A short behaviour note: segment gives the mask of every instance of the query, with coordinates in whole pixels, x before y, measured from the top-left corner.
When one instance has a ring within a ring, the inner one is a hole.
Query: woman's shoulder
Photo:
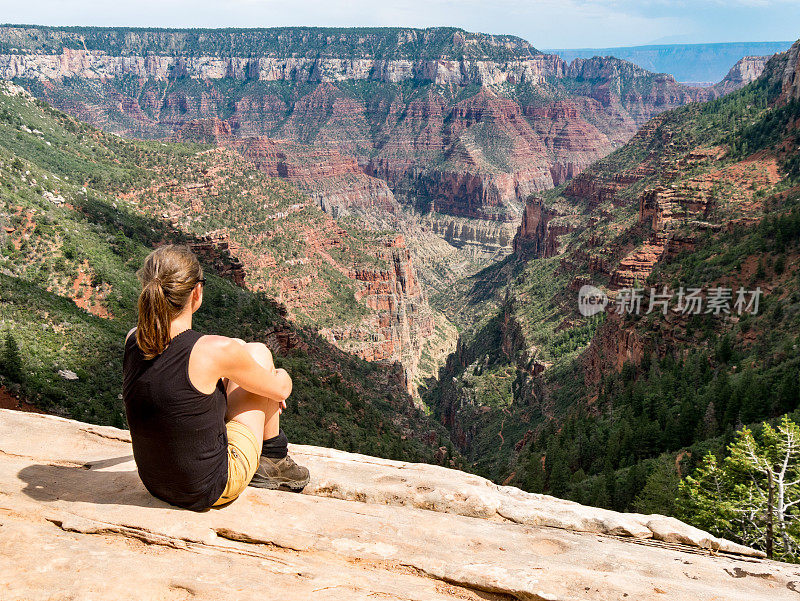
[[[211,334],[204,334],[200,333],[200,335],[197,340],[197,343],[202,343],[206,345],[213,346],[217,346],[227,344],[234,339],[226,336]]]
[[[195,346],[201,349],[204,354],[213,355],[223,354],[230,351],[236,345],[245,343],[238,339],[220,335],[210,334],[201,334],[196,341]]]
[[[239,348],[239,339],[232,338],[225,336],[209,334],[202,334],[195,339],[189,359],[189,379],[198,390],[204,389],[211,386],[211,379],[216,385],[216,380],[224,377],[222,373],[228,364],[235,355],[235,351]],[[199,387],[195,383],[206,379],[210,382],[203,381]]]
[[[239,354],[242,348],[246,343],[241,339],[218,335],[206,334],[198,337],[194,345],[196,351],[191,354],[197,356],[199,361],[205,368],[212,369],[223,369],[232,361],[236,361],[241,358]]]
[[[126,336],[125,342],[127,343],[131,336],[135,331],[137,328],[137,326],[132,327],[126,335]]]

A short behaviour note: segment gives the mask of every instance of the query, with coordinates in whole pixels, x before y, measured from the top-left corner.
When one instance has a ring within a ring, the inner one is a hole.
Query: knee
[[[265,367],[274,367],[274,364],[272,354],[268,347],[264,344],[259,342],[253,342],[249,343],[245,343],[245,347],[248,352],[257,362]]]
[[[243,340],[239,338],[233,338],[233,340],[242,345],[246,345],[247,343]]]

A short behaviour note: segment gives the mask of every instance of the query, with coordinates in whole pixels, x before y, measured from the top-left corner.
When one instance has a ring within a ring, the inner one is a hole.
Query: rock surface
[[[4,599],[217,599],[221,598],[346,599],[680,599],[771,600],[796,598],[800,581],[791,565],[754,558],[758,552],[710,536],[669,517],[614,513],[493,484],[485,479],[441,467],[395,461],[294,444],[291,454],[311,469],[313,479],[303,494],[249,488],[229,506],[196,513],[177,509],[151,497],[138,480],[127,431],[42,415],[0,409],[0,586]]]
[[[353,213],[369,218],[394,214],[400,208],[392,192],[383,180],[365,174],[353,156],[345,156],[330,148],[307,146],[285,141],[276,142],[267,138],[234,139],[217,136],[216,141],[235,149],[260,169],[271,176],[285,178],[296,185],[320,205],[323,210],[334,218]],[[387,224],[373,219],[375,230]],[[191,134],[186,137],[191,140]]]
[[[714,89],[723,94],[733,91],[757,79],[762,73],[767,62],[772,57],[771,56],[744,56],[732,67],[724,78],[713,86]]]
[[[791,48],[784,53],[780,54],[774,56],[765,69],[773,80],[776,78],[780,81],[781,89],[781,101],[786,102],[793,100],[800,100],[800,39],[793,44]]]

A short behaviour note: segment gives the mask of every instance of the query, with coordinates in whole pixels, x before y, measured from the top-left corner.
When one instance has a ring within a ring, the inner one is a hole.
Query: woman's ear
[[[202,303],[202,285],[200,286],[196,286],[192,291],[192,301],[193,311],[198,309]]]

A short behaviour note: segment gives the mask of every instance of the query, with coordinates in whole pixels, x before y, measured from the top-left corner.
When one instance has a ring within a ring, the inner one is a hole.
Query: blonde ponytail
[[[166,349],[171,339],[170,334],[171,323],[176,316],[181,313],[189,301],[192,290],[203,275],[199,262],[189,246],[168,244],[160,247],[151,252],[145,260],[144,264],[136,273],[143,287],[138,300],[138,322],[136,332],[136,340],[147,361],[159,355]]]

